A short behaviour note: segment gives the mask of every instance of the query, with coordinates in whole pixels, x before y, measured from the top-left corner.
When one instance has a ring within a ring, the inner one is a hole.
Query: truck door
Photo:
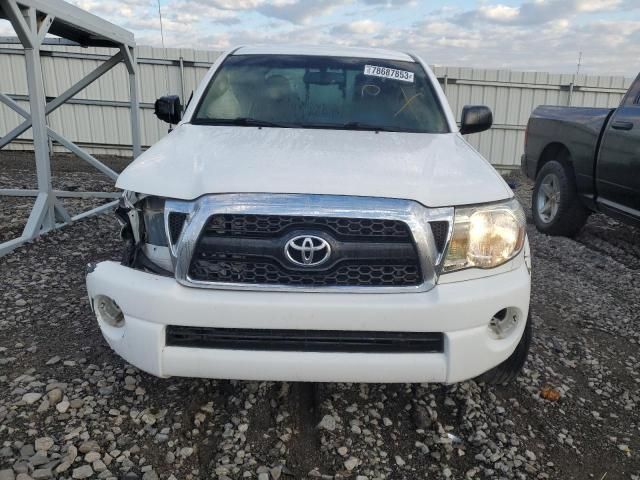
[[[604,207],[613,208],[624,214],[640,217],[640,74],[630,88],[618,109],[613,113],[612,117],[606,126],[596,166],[596,187],[599,203]]]

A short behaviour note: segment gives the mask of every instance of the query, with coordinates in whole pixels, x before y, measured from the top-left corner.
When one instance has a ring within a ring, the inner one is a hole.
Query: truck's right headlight
[[[142,246],[142,250],[147,258],[154,264],[164,270],[169,272],[173,272],[173,266],[170,254],[168,240],[165,226],[164,217],[165,199],[151,196],[144,199],[142,205],[142,215],[144,223],[144,242]]]
[[[457,208],[455,210],[454,225],[451,239],[444,262],[443,271],[448,272],[469,268],[493,268],[503,264],[517,255],[523,247],[526,233],[525,229],[526,221],[524,212],[518,201],[514,198],[508,201],[499,203]]]

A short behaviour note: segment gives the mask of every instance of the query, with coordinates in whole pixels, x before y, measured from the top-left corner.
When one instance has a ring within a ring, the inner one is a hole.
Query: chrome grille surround
[[[187,213],[187,218],[176,243],[170,243],[170,250],[175,269],[175,278],[181,284],[189,287],[232,290],[364,293],[400,293],[428,291],[436,285],[445,252],[450,239],[454,212],[454,207],[428,208],[416,202],[408,200],[367,197],[298,194],[219,194],[204,196],[192,201],[168,199],[165,203],[165,227],[169,238],[170,227],[169,216],[172,212]],[[212,282],[194,280],[189,277],[189,268],[200,235],[209,218],[216,214],[291,215],[291,216],[383,219],[403,221],[409,226],[421,263],[423,283],[413,286],[299,286]],[[443,250],[437,249],[430,223],[444,221],[449,222],[449,232]]]

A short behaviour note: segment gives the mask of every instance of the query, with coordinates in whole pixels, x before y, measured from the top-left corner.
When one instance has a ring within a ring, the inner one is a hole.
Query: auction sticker
[[[415,82],[414,81],[414,73],[412,72],[390,68],[371,65],[365,65],[364,70],[364,74],[370,76],[374,76],[391,79],[403,81],[411,83]]]

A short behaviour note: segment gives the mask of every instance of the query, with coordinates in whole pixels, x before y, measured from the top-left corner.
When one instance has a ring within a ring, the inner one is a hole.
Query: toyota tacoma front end
[[[88,295],[106,341],[126,360],[153,375],[266,380],[376,382],[456,382],[483,375],[487,381],[502,383],[514,377],[524,363],[531,338],[529,314],[530,262],[523,210],[502,178],[461,136],[490,127],[491,117],[486,107],[466,107],[459,130],[433,73],[418,57],[396,52],[364,49],[325,50],[293,47],[241,47],[222,56],[207,74],[181,119],[173,99],[161,99],[157,107],[159,117],[180,123],[172,133],[152,147],[123,172],[116,184],[125,191],[117,212],[125,245],[122,261],[93,264],[87,276]]]

